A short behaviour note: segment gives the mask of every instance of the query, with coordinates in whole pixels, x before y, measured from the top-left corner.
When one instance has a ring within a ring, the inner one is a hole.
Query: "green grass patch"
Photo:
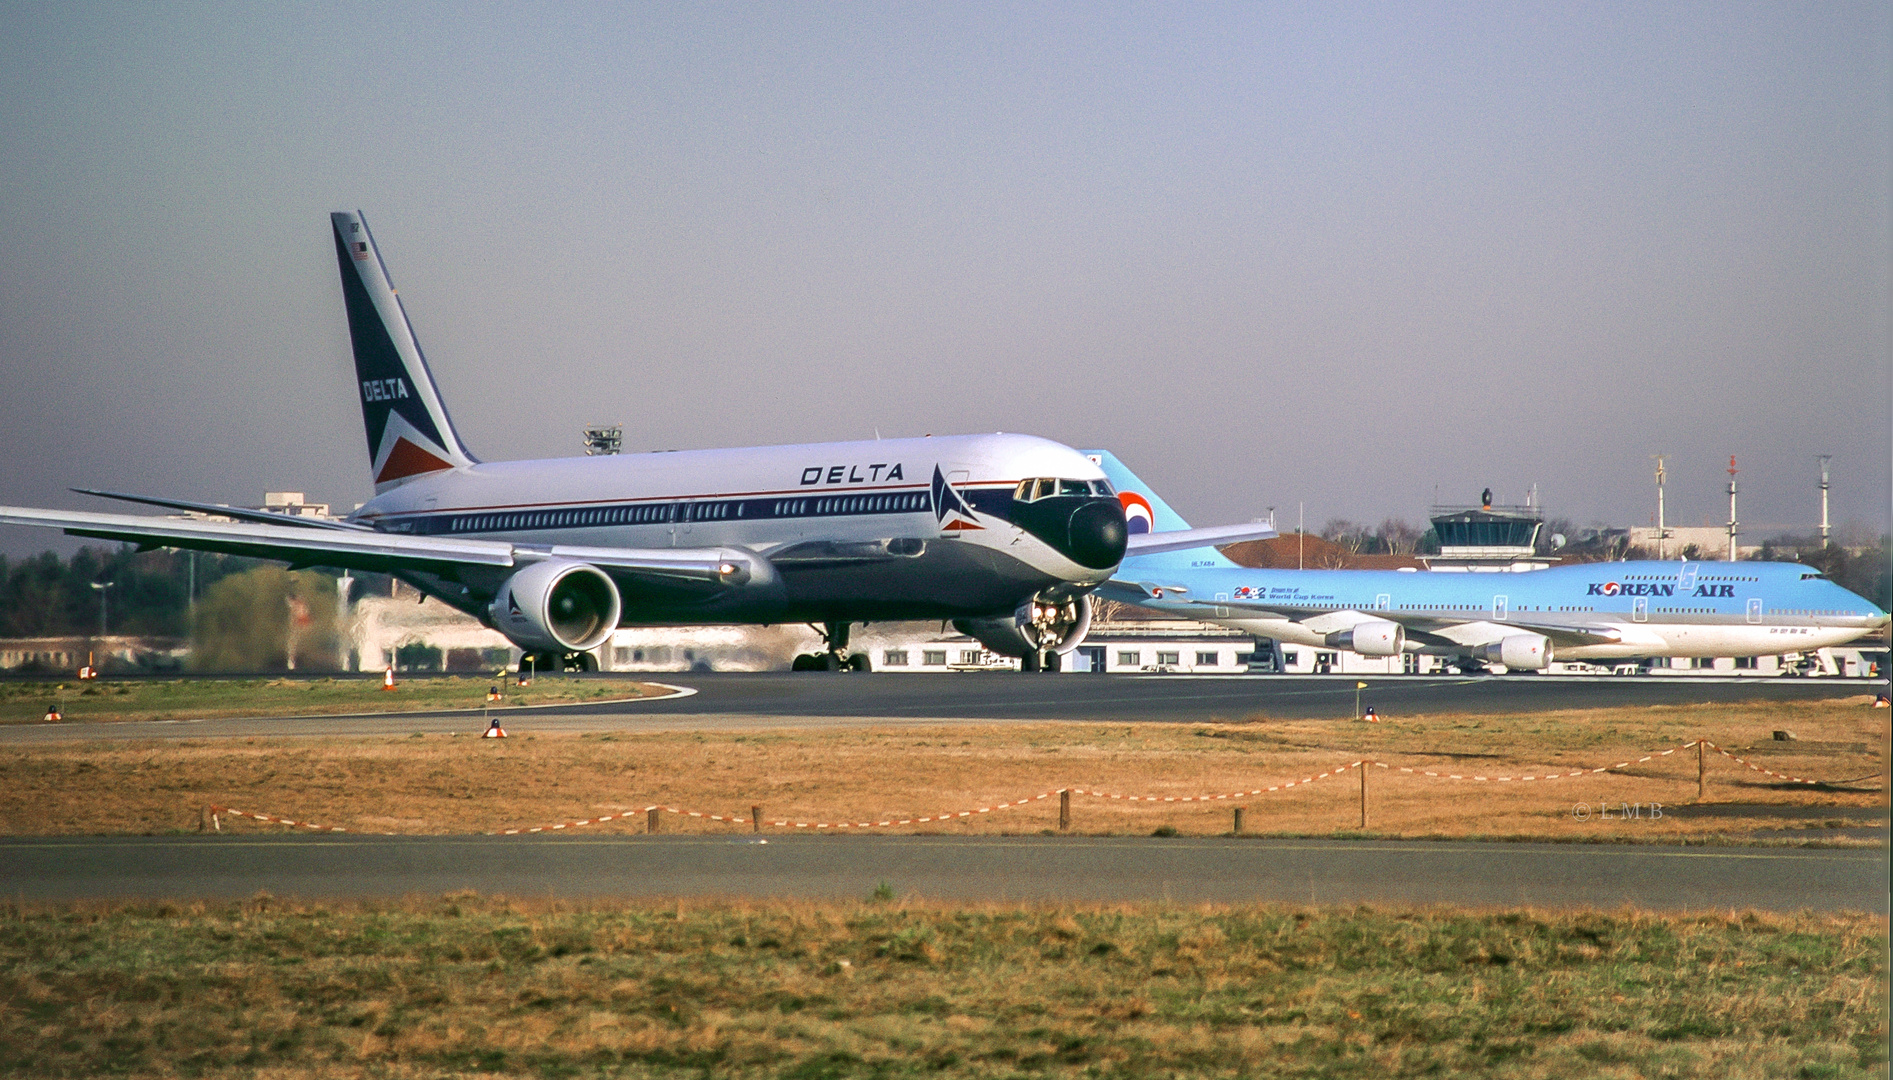
[[[627,680],[562,676],[540,677],[524,688],[488,675],[401,679],[393,690],[384,690],[379,679],[337,678],[288,679],[284,678],[29,682],[0,681],[0,723],[42,723],[50,705],[59,705],[66,721],[132,721],[479,709],[488,706],[488,689],[498,686],[505,694],[495,708],[574,703],[646,696],[668,692],[649,684]]]
[[[1263,907],[956,907],[899,903],[524,904],[460,895],[379,905],[250,902],[215,905],[128,904],[0,908],[0,1072],[8,1075],[385,1076],[1200,1076],[1859,1076],[1886,1074],[1885,920],[1850,915],[1724,916]]]

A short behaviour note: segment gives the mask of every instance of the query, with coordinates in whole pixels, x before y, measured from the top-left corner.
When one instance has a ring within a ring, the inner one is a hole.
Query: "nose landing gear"
[[[1028,651],[1021,659],[1021,672],[1058,672],[1061,667],[1061,654],[1051,649]]]
[[[827,648],[822,652],[797,655],[792,663],[792,671],[853,671],[866,672],[872,669],[867,653],[847,654],[850,624],[846,622],[830,622],[814,628],[821,636]]]

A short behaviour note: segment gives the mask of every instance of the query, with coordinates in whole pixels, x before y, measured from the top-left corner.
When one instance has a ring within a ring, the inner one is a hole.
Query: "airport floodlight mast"
[[[1737,483],[1736,476],[1738,472],[1735,456],[1731,455],[1728,471],[1729,477],[1728,491],[1729,499],[1729,518],[1727,527],[1729,539],[1728,562],[1737,562],[1737,546],[1738,526],[1736,508]]]
[[[116,582],[92,582],[91,587],[99,592],[101,609],[101,626],[100,635],[101,639],[108,637],[108,605],[107,598],[109,589],[115,586]]]
[[[621,425],[593,425],[583,429],[582,434],[586,456],[599,456],[616,455],[620,453],[623,439]]]
[[[1830,539],[1829,510],[1829,464],[1832,454],[1817,455],[1821,474],[1819,487],[1821,498],[1821,516],[1820,531],[1821,547],[1824,551],[1829,547]]]
[[[1665,510],[1664,497],[1665,469],[1664,464],[1666,454],[1653,455],[1656,462],[1655,475],[1657,494],[1657,515],[1656,526],[1657,558],[1659,562],[1665,559],[1665,546],[1664,542],[1668,535],[1665,526]]]

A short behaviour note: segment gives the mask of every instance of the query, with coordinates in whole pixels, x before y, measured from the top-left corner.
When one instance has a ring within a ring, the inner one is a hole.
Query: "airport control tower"
[[[1491,490],[1484,491],[1478,506],[1433,506],[1431,522],[1440,542],[1440,554],[1424,559],[1432,571],[1486,572],[1546,569],[1554,560],[1536,554],[1536,544],[1544,523],[1544,513],[1533,498],[1523,505],[1494,505]]]

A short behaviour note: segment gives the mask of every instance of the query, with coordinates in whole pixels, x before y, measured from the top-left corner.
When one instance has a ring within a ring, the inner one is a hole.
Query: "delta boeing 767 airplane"
[[[1656,657],[1739,657],[1801,652],[1848,643],[1888,627],[1889,614],[1805,565],[1767,562],[1631,561],[1576,564],[1516,573],[1244,569],[1210,549],[1177,553],[1127,556],[1113,578],[1097,590],[1100,596],[1293,644],[1350,650],[1370,657],[1415,653],[1450,657],[1464,666],[1542,671],[1556,660],[1607,660]],[[1107,451],[1088,451],[1118,490],[1133,540],[1151,530],[1188,529],[1185,521]]]
[[[1038,437],[998,434],[484,463],[469,453],[452,424],[365,220],[359,213],[334,213],[331,219],[376,495],[344,521],[311,520],[163,498],[86,492],[236,520],[216,521],[0,507],[0,523],[59,528],[72,535],[279,560],[297,567],[323,566],[389,573],[499,631],[526,653],[521,664],[583,670],[617,626],[811,623],[828,648],[798,659],[798,668],[866,668],[866,658],[845,653],[852,622],[947,618],[997,652],[1022,658],[1028,671],[1051,667],[1083,637],[1090,620],[1090,589],[1110,577],[1126,550],[1158,551],[1274,534],[1243,526],[1128,538],[1122,504],[1098,467],[1067,446]]]

